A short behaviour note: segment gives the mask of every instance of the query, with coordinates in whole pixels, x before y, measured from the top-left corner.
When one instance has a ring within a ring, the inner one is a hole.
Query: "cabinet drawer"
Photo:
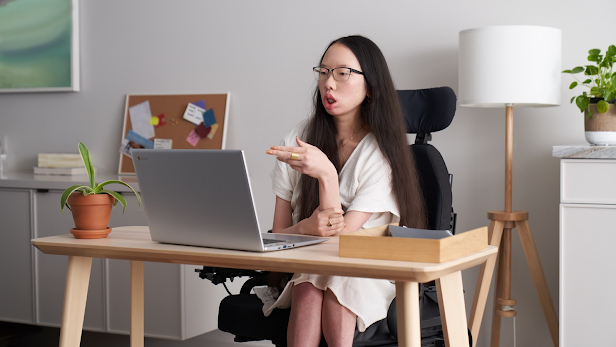
[[[616,204],[616,160],[574,159],[563,159],[561,162],[561,171],[560,194],[562,203],[585,203],[608,204]]]

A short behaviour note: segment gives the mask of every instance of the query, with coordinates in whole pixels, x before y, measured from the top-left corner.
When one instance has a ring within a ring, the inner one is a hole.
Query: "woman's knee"
[[[292,291],[292,298],[293,302],[305,300],[313,304],[323,300],[323,291],[315,287],[312,283],[308,282],[302,282],[304,283],[294,284]]]

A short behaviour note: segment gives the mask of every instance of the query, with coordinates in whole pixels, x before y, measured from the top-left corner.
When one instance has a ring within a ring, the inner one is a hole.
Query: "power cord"
[[[225,283],[222,283],[225,289],[229,295],[232,295],[230,291],[228,289]]]
[[[513,347],[516,347],[516,318],[514,315],[513,320]]]
[[[516,347],[517,344],[516,339],[516,316],[513,316],[513,347]],[[514,306],[510,305],[502,305],[502,311],[515,311],[515,310]]]

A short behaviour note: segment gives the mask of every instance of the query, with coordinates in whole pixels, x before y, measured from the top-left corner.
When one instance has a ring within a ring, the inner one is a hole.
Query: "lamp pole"
[[[513,104],[506,104],[506,145],[505,149],[506,153],[505,166],[505,212],[512,212],[512,189],[513,175],[512,171],[513,143]]]
[[[503,226],[502,231],[502,236],[499,247],[500,251],[498,263],[497,281],[492,321],[491,347],[499,346],[501,319],[503,317],[516,317],[516,312],[514,308],[517,302],[515,299],[511,299],[511,257],[512,251],[511,247],[512,231],[515,225],[513,221],[505,220],[501,220]],[[513,213],[512,206],[513,160],[513,104],[506,104],[505,171],[505,196],[504,213],[509,214]],[[496,215],[487,214],[491,220],[498,219],[504,219]]]

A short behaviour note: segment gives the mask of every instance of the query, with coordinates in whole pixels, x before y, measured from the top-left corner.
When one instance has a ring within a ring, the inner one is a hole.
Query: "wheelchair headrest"
[[[448,127],[452,121],[456,108],[456,96],[453,90],[449,87],[438,87],[438,88],[411,90],[398,90],[398,96],[401,104],[407,130],[407,133],[416,134],[426,134],[442,130]]]

